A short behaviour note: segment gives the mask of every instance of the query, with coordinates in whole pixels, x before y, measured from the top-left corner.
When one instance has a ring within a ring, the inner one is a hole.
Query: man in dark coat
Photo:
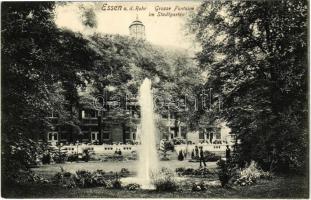
[[[203,147],[201,145],[200,150],[199,158],[200,162],[200,169],[202,166],[202,161],[204,165],[205,168],[206,166],[206,165],[204,157]]]

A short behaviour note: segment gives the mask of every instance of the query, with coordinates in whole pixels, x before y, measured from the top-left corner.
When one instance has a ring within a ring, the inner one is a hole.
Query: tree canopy
[[[152,79],[155,97],[163,101],[170,102],[181,99],[186,95],[192,97],[200,82],[200,70],[190,57],[182,51],[170,50],[165,50],[161,47],[155,46],[143,40],[138,40],[125,36],[115,35],[95,34],[87,36],[64,29],[57,28],[53,20],[54,3],[30,3],[16,2],[16,3],[3,3],[2,23],[2,73],[3,133],[10,137],[20,133],[24,133],[31,137],[35,138],[51,127],[51,123],[46,117],[53,111],[59,115],[59,123],[64,124],[79,125],[78,114],[72,107],[78,106],[80,101],[79,90],[89,84],[94,89],[92,95],[102,94],[107,87],[114,88],[114,94],[123,97],[127,95],[137,96],[138,89],[143,79],[147,77]],[[96,26],[95,14],[90,10],[86,9],[81,18],[81,23],[88,27]],[[156,112],[164,112],[162,108]]]
[[[206,1],[200,6],[198,12],[194,14],[189,24],[190,30],[196,34],[196,38],[202,44],[202,50],[197,57],[201,68],[208,71],[207,88],[213,88],[214,92],[223,97],[223,111],[221,115],[227,122],[233,133],[237,135],[241,142],[239,146],[240,159],[245,161],[256,160],[265,168],[278,167],[284,169],[305,167],[308,132],[307,117],[308,110],[307,103],[307,68],[308,64],[307,55],[307,29],[308,3],[304,0],[293,1],[285,0],[277,1]]]
[[[65,104],[76,102],[78,97],[76,91],[76,87],[84,84],[84,72],[93,68],[93,58],[94,54],[87,45],[87,41],[79,34],[64,30],[58,29],[54,23],[53,16],[54,3],[46,2],[34,2],[30,3],[20,2],[5,2],[2,6],[2,77],[2,127],[3,137],[7,136],[12,137],[18,133],[23,133],[36,138],[41,133],[50,125],[49,121],[45,119],[53,110],[59,113],[62,120],[69,122],[73,120],[73,115],[64,108]]]

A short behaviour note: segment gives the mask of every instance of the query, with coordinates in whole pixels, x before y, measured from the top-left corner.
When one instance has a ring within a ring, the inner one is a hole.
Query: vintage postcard
[[[309,9],[307,0],[199,1],[123,1],[57,2],[7,1],[1,3],[1,191],[3,198],[225,198],[309,198],[309,101],[308,19]]]

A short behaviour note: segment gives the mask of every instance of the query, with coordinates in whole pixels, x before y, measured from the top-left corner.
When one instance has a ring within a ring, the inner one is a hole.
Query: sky
[[[197,49],[198,45],[193,42],[193,35],[187,35],[184,26],[186,21],[185,16],[187,16],[192,8],[195,9],[200,5],[200,1],[166,2],[161,2],[156,2],[82,2],[72,2],[62,5],[57,6],[55,12],[55,21],[58,26],[62,28],[66,28],[76,32],[80,32],[84,34],[90,34],[95,32],[112,34],[129,35],[129,25],[137,18],[145,24],[146,34],[146,39],[151,43],[156,45],[165,46],[176,48],[188,49]],[[97,27],[92,30],[83,26],[81,20],[82,11],[81,6],[93,9],[96,15]],[[167,12],[184,14],[184,16],[175,16],[171,17],[165,16],[149,16],[150,13],[157,15],[158,12],[167,13]],[[125,7],[129,9],[132,5],[134,9],[139,6],[140,10],[124,11]],[[116,8],[116,10],[107,10],[111,8]],[[120,7],[123,10],[119,10]]]

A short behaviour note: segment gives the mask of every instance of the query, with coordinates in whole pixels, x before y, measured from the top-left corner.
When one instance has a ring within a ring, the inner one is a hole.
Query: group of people
[[[198,146],[195,146],[194,153],[195,151],[195,155],[198,159],[199,157],[200,167],[202,167],[202,162],[205,168],[206,166],[206,164],[204,156],[203,148],[201,145],[198,149]]]
[[[116,155],[122,155],[121,149],[119,148],[120,149],[116,149],[114,153]]]
[[[204,150],[203,152],[203,148],[201,145],[198,149],[198,146],[195,146],[195,149],[194,149],[192,154],[195,154],[195,157],[199,159],[200,164],[200,168],[201,168],[203,163],[204,167],[206,167],[207,166],[205,161]],[[226,157],[226,161],[229,161],[231,157],[231,151],[228,144],[227,146],[226,144],[226,151],[225,153]]]

